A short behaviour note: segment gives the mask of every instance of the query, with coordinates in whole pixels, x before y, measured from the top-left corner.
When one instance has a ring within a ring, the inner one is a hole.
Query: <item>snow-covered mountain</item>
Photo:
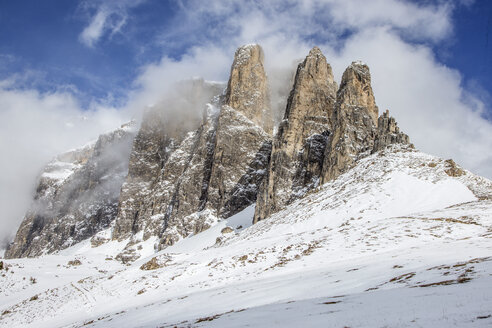
[[[460,168],[452,159],[444,160],[417,151],[386,110],[380,117],[372,89],[369,68],[363,62],[353,62],[345,71],[338,87],[326,58],[316,46],[298,66],[282,122],[275,122],[269,99],[268,79],[263,67],[263,50],[257,45],[247,45],[237,49],[227,85],[196,79],[176,86],[177,97],[147,110],[138,131],[127,126],[102,136],[94,143],[56,158],[41,175],[35,199],[0,267],[0,326],[17,327],[129,327],[274,326],[407,327],[487,326],[492,324],[492,182]]]
[[[254,210],[252,206],[198,234],[188,237],[155,254],[151,242],[143,245],[142,258],[127,266],[113,259],[126,245],[115,240],[93,249],[88,240],[58,253],[35,259],[9,260],[2,278],[2,312],[0,325],[12,327],[180,327],[297,326],[398,327],[414,326],[437,327],[484,327],[491,324],[492,284],[492,182],[466,171],[458,177],[450,176],[450,168],[459,169],[448,162],[404,146],[393,146],[363,159],[353,169],[257,224],[251,226]]]

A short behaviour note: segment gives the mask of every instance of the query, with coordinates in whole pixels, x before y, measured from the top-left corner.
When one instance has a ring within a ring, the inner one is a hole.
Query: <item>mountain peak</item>
[[[225,104],[240,112],[256,124],[264,129],[267,133],[271,134],[273,130],[273,115],[271,110],[267,78],[264,68],[264,56],[262,48],[256,44],[248,44],[240,47],[236,50],[227,87],[225,99]]]

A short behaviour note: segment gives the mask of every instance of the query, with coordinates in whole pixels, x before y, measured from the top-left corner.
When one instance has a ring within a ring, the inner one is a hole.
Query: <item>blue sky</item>
[[[160,58],[162,51],[156,41],[158,30],[166,28],[166,21],[172,16],[175,6],[172,2],[156,1],[144,3],[132,9],[132,17],[125,25],[122,32],[102,36],[94,46],[90,47],[80,41],[79,36],[86,26],[88,20],[98,11],[97,3],[92,6],[88,3],[73,1],[45,0],[41,1],[0,1],[0,79],[7,78],[13,74],[35,74],[18,83],[24,87],[34,87],[44,91],[60,88],[75,87],[78,92],[77,96],[86,106],[88,101],[113,95],[115,101],[121,101],[136,76],[141,65]]]
[[[3,211],[0,239],[11,236],[29,205],[37,176],[47,162],[61,152],[80,146],[131,119],[138,119],[145,108],[153,106],[166,112],[166,104],[173,103],[175,82],[194,77],[217,81],[227,80],[235,49],[242,44],[258,43],[264,48],[266,69],[269,79],[273,109],[281,115],[291,86],[291,77],[298,62],[316,45],[320,47],[333,69],[335,80],[339,81],[345,68],[354,60],[364,60],[371,69],[372,85],[380,111],[388,109],[419,150],[446,158],[451,158],[471,171],[492,178],[492,78],[491,1],[483,0],[271,0],[267,1],[253,0],[83,0],[79,1],[51,0],[0,0],[0,207]]]

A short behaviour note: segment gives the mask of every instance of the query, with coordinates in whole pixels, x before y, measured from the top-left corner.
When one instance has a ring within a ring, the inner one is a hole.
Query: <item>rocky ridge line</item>
[[[110,208],[99,225],[80,219],[68,235],[58,231],[65,228],[55,220],[50,229],[39,229],[38,211],[32,210],[29,226],[21,226],[13,249],[26,249],[34,247],[37,251],[11,251],[12,256],[24,256],[57,250],[85,238],[92,237],[93,247],[110,240],[128,241],[124,251],[117,256],[120,261],[133,261],[139,257],[139,243],[153,237],[156,250],[160,250],[192,234],[197,234],[213,225],[218,220],[226,218],[256,203],[254,222],[262,220],[326,182],[335,179],[355,165],[359,159],[395,143],[408,144],[410,139],[399,130],[394,119],[386,111],[380,118],[372,90],[369,68],[361,62],[354,62],[344,72],[340,86],[336,86],[330,66],[319,48],[314,47],[303,62],[299,64],[293,86],[288,99],[284,117],[275,136],[272,136],[273,120],[262,48],[257,45],[245,45],[236,51],[229,80],[225,92],[221,93],[222,86],[199,80],[181,85],[183,99],[192,110],[185,115],[177,115],[182,109],[182,103],[167,103],[147,110],[130,152],[124,162],[128,164],[128,174],[119,180],[121,188],[117,193],[119,200],[112,199]],[[97,232],[112,226],[111,236]],[[68,206],[65,215],[71,215],[78,210]],[[197,105],[203,108],[201,117],[195,116]],[[64,189],[56,192],[64,197],[71,194]],[[38,236],[42,230],[44,237],[35,239],[27,236]],[[87,179],[91,186],[99,182]],[[50,240],[60,238],[56,244]]]

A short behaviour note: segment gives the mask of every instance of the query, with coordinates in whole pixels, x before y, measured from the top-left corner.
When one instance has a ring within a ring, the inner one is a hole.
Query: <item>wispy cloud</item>
[[[128,18],[128,13],[129,9],[138,6],[146,0],[122,0],[120,1],[84,1],[81,6],[86,11],[91,11],[95,12],[90,17],[88,24],[84,29],[79,36],[79,40],[85,45],[89,47],[94,47],[102,37],[106,35],[113,36],[114,34],[119,33],[126,23]]]

